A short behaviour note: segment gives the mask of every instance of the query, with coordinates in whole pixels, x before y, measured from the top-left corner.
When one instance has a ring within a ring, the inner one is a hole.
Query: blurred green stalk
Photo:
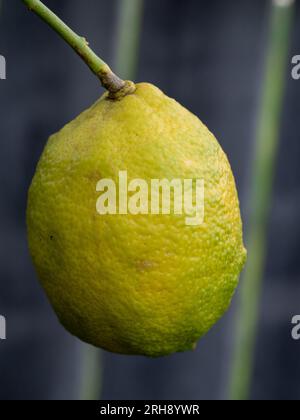
[[[251,214],[248,229],[248,261],[245,271],[240,293],[239,309],[237,315],[238,323],[232,371],[230,380],[229,397],[233,400],[246,400],[250,398],[257,330],[266,254],[266,239],[268,223],[272,199],[273,180],[275,174],[285,89],[286,74],[294,10],[294,0],[272,0],[272,5],[269,41],[267,52],[266,68],[262,88],[262,95],[261,110],[259,118],[253,172],[251,195]]]
[[[139,53],[139,43],[141,26],[143,11],[143,0],[119,0],[117,31],[118,35],[117,40],[115,58],[115,64],[114,69],[120,76],[132,80],[136,79],[135,78]],[[82,400],[99,400],[102,388],[101,381],[101,352],[97,349],[91,346],[86,345],[84,349],[84,355],[80,395]]]
[[[116,72],[122,77],[127,79],[134,80],[136,75],[139,52],[140,37],[142,22],[144,0],[119,0],[116,51],[115,63],[114,67]]]
[[[99,400],[101,396],[102,387],[102,383],[101,376],[102,378],[101,359],[101,353],[99,349],[91,346],[87,344],[84,344],[83,352],[83,356],[81,378],[80,400],[86,401],[93,400]]]

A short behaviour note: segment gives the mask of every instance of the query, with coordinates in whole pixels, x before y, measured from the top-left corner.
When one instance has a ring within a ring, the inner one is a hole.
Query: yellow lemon
[[[61,322],[70,332],[86,342],[113,352],[156,357],[194,348],[197,340],[205,334],[227,310],[238,282],[239,275],[246,260],[238,198],[233,175],[226,156],[215,138],[198,118],[150,84],[137,84],[135,92],[117,100],[111,100],[106,94],[89,109],[50,138],[40,161],[30,189],[27,216],[30,249],[39,278]],[[160,195],[158,202],[149,186],[169,180],[170,212],[161,199],[163,188],[156,190]],[[128,180],[140,180],[139,188],[127,187],[127,208],[123,196],[121,204],[120,173],[127,174]],[[201,206],[196,207],[197,190],[203,201]],[[148,184],[149,189],[146,201],[141,194]],[[108,187],[101,190],[101,179]],[[192,192],[192,201],[184,197]],[[178,191],[182,192],[182,202],[178,198]],[[198,208],[199,214],[192,214],[192,210]],[[109,181],[113,189],[109,193]],[[114,184],[116,194],[113,198]]]

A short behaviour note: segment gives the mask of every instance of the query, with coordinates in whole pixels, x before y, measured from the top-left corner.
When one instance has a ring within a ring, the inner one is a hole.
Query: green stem
[[[88,66],[91,70],[100,80],[103,87],[109,91],[112,96],[122,90],[126,87],[126,82],[122,80],[117,76],[115,75],[107,64],[93,52],[85,38],[78,35],[71,29],[47,7],[39,0],[22,0],[28,8],[41,18],[44,21],[66,41]],[[130,90],[131,92],[133,87],[130,83]],[[127,88],[126,93],[129,93]]]
[[[100,399],[101,393],[101,353],[99,349],[86,344],[84,344],[83,351],[82,369],[81,372],[80,400],[87,401],[96,401]]]
[[[135,78],[135,76],[137,65],[140,35],[142,22],[144,0],[119,0],[118,34],[117,40],[116,61],[116,68],[118,73],[122,76],[131,79]]]
[[[273,182],[276,166],[280,129],[280,123],[284,98],[286,73],[294,9],[294,0],[273,0],[269,43],[267,55],[266,71],[263,83],[261,110],[258,127],[253,173],[251,200],[252,205],[248,239],[248,261],[241,287],[235,347],[230,385],[230,400],[246,400],[250,398],[250,391],[252,378],[261,293],[264,271],[266,252],[266,233],[272,198]]]

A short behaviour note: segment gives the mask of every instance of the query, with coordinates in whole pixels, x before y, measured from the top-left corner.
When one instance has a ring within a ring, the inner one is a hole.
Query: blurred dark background
[[[0,20],[0,53],[7,59],[7,81],[0,81],[0,155],[1,193],[0,216],[0,314],[7,318],[7,341],[0,341],[0,399],[79,399],[87,346],[71,336],[60,326],[38,283],[27,249],[25,221],[26,195],[35,167],[49,134],[55,132],[98,98],[101,93],[98,82],[71,50],[39,19],[27,11],[20,0],[2,0]],[[251,166],[269,20],[269,0],[145,0],[138,65],[137,80],[152,82],[198,115],[215,134],[229,157],[235,174],[246,226]],[[269,222],[267,264],[265,272],[251,399],[300,399],[300,343],[291,339],[291,318],[300,312],[300,216],[300,118],[300,83],[291,79],[289,59],[287,66],[287,83],[274,194]],[[236,297],[230,311],[199,344],[197,351],[154,360],[138,357],[121,356],[100,352],[102,380],[101,399],[221,399],[226,397],[229,370],[232,351],[233,327],[236,305]],[[77,31],[88,38],[93,48],[110,63],[114,62],[118,0],[59,1],[47,0],[47,4],[52,8]],[[290,57],[300,53],[300,6],[298,1]]]

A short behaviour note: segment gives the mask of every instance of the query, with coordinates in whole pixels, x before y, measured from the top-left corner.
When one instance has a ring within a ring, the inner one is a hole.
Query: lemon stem
[[[100,79],[102,86],[106,89],[113,95],[125,88],[126,82],[115,75],[107,64],[99,57],[95,53],[89,46],[88,42],[85,38],[78,35],[71,29],[55,14],[39,0],[22,0],[25,5],[45,22],[66,41],[88,66],[95,75]]]
[[[251,211],[249,225],[249,231],[247,243],[248,247],[248,260],[240,293],[240,299],[237,317],[238,320],[232,370],[229,389],[231,400],[246,400],[250,398],[252,376],[262,288],[266,255],[266,240],[267,228],[272,198],[273,181],[276,168],[280,130],[280,122],[282,113],[284,97],[286,72],[290,42],[291,31],[293,26],[294,0],[273,0],[265,75],[263,82],[262,100],[256,140],[256,146],[253,171],[251,199]]]

